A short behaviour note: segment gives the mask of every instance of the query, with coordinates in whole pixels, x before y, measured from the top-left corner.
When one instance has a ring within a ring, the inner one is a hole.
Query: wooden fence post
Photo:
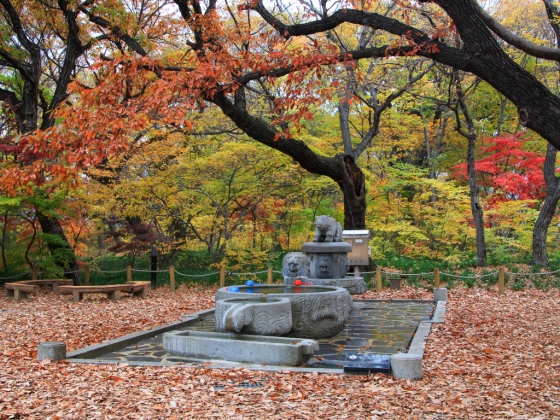
[[[38,276],[38,271],[37,267],[33,267],[32,278],[32,280],[37,280]]]
[[[127,282],[131,282],[132,280],[132,269],[131,265],[127,265],[127,271],[126,280]]]
[[[499,288],[499,294],[504,294],[505,292],[505,269],[501,267],[499,270],[498,284]]]
[[[175,289],[175,272],[174,267],[173,265],[169,267],[170,283],[170,287],[173,292]]]
[[[377,287],[377,291],[380,292],[382,291],[382,282],[381,269],[378,265],[378,267],[376,267],[376,273]]]
[[[225,266],[222,264],[220,267],[220,279],[219,286],[220,288],[225,287]]]
[[[269,266],[268,269],[268,277],[267,282],[268,284],[272,284],[273,282],[273,271],[272,266]]]
[[[439,289],[440,287],[440,272],[439,268],[436,268],[435,267],[433,277],[434,275],[434,289]]]
[[[89,265],[86,265],[85,268],[84,281],[84,285],[89,285],[90,277],[90,269]]]

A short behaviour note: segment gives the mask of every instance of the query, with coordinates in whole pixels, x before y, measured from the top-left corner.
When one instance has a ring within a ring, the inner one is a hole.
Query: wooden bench
[[[73,281],[70,279],[43,279],[39,280],[24,280],[17,283],[23,283],[31,285],[44,286],[51,286],[53,294],[58,292],[58,287],[64,285],[72,285]]]
[[[16,301],[20,301],[20,300],[28,298],[28,295],[34,293],[38,293],[41,288],[37,285],[33,285],[20,282],[16,282],[12,283],[6,283],[4,284],[7,299],[12,299]]]
[[[73,301],[82,301],[84,293],[93,293],[106,294],[107,298],[111,300],[119,300],[121,297],[121,289],[123,285],[96,285],[92,286],[61,286],[58,288],[58,292],[63,295],[73,294]]]
[[[121,290],[121,292],[127,293],[131,293],[135,297],[140,297],[142,298],[147,297],[148,293],[151,283],[146,281],[147,282],[142,282],[138,281],[134,282],[127,282]]]
[[[141,297],[146,297],[149,285],[149,282],[130,282],[125,284],[107,285],[79,286],[60,286],[58,289],[59,293],[64,295],[71,294],[73,295],[73,302],[82,301],[84,293],[95,293],[106,294],[107,298],[111,300],[120,300],[121,296],[121,293],[130,293],[134,296]]]
[[[17,301],[28,298],[28,295],[34,293],[38,293],[40,289],[40,286],[51,286],[52,290],[54,293],[58,292],[58,287],[62,285],[72,285],[72,279],[43,279],[41,280],[23,280],[5,284],[6,296],[9,299],[13,299]]]

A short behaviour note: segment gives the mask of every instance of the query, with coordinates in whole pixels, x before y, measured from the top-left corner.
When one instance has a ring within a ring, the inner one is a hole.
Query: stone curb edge
[[[155,327],[149,330],[144,330],[136,333],[132,333],[115,339],[109,340],[67,353],[66,359],[72,359],[93,358],[105,353],[111,352],[123,347],[125,347],[145,339],[147,339],[171,330],[180,329],[187,326],[193,322],[200,318],[200,316],[212,311],[215,309],[209,309],[192,314],[183,317],[183,320],[179,321],[175,321],[165,325]]]
[[[443,323],[446,311],[446,301],[438,300],[431,320],[420,322],[414,336],[406,353],[395,354],[391,356],[391,372],[394,377],[400,379],[419,379],[423,378],[422,360],[424,353],[426,340],[430,332],[432,324],[437,323]]]
[[[142,340],[150,338],[168,331],[183,328],[197,320],[200,316],[216,310],[214,308],[183,316],[183,320],[128,335],[90,346],[68,353],[65,361],[88,364],[105,364],[118,365],[123,363],[117,361],[97,360],[90,359],[100,355],[135,343]],[[399,379],[422,379],[422,358],[424,353],[425,343],[431,329],[431,324],[444,322],[447,301],[436,301],[436,306],[431,320],[420,322],[407,352],[391,356],[392,374]],[[314,372],[328,374],[344,374],[344,369],[328,369],[276,367],[257,365],[244,365],[226,361],[203,365],[208,368],[232,368],[241,366],[250,370],[273,371]],[[127,362],[125,366],[145,366],[182,368],[187,367],[199,367],[197,363],[181,365],[150,362]],[[394,364],[397,368],[393,369]]]

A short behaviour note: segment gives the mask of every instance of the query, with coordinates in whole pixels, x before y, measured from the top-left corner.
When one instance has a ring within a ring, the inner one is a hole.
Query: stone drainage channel
[[[99,364],[115,364],[124,363],[135,366],[185,366],[194,367],[202,365],[212,368],[224,368],[243,367],[256,370],[267,370],[316,371],[322,373],[343,373],[347,372],[366,373],[371,371],[346,370],[345,363],[347,356],[360,355],[365,358],[388,357],[392,360],[396,357],[403,360],[405,372],[399,377],[421,377],[421,361],[424,351],[425,340],[430,332],[431,324],[443,322],[445,313],[445,301],[394,300],[389,301],[375,300],[354,300],[349,321],[344,329],[334,337],[316,340],[319,344],[319,350],[303,365],[296,367],[242,363],[219,360],[196,359],[172,355],[164,351],[162,337],[164,332],[180,330],[215,331],[215,318],[213,309],[184,316],[184,320],[111,340],[68,353],[65,358],[68,362]],[[416,360],[416,366],[408,366],[411,358]]]

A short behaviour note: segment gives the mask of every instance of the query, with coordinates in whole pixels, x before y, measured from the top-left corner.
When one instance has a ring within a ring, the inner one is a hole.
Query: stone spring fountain
[[[172,354],[243,362],[297,365],[304,363],[318,348],[318,343],[312,339],[330,337],[340,333],[347,322],[352,305],[351,294],[363,293],[368,289],[362,277],[346,277],[348,261],[347,255],[352,249],[352,245],[342,241],[342,227],[330,216],[318,216],[316,222],[316,230],[313,242],[304,244],[301,252],[287,254],[283,261],[284,285],[261,285],[250,282],[246,285],[220,288],[215,295],[216,333],[188,331],[165,333],[163,337],[164,349]]]
[[[356,275],[347,277],[348,259],[348,253],[352,251],[352,245],[342,240],[342,226],[331,217],[323,215],[317,217],[315,235],[313,241],[304,244],[301,252],[288,253],[284,258],[282,272],[285,284],[291,285],[298,279],[305,283],[316,285],[342,287],[348,290],[349,294],[364,294],[367,290],[367,286],[363,278]]]

